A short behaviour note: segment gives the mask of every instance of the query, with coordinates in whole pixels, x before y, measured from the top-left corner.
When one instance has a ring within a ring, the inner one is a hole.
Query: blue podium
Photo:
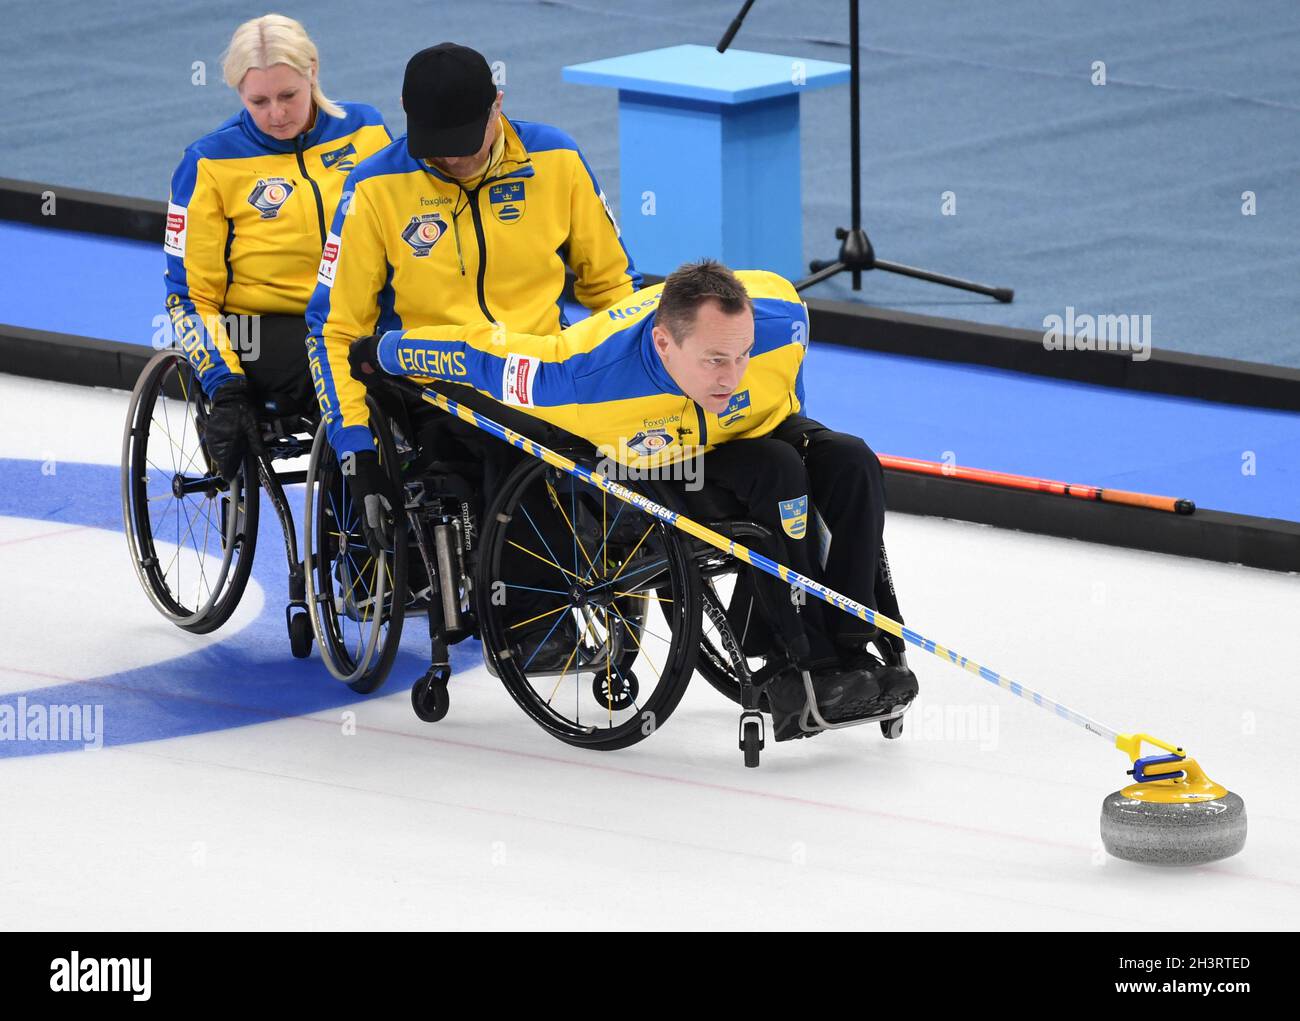
[[[797,280],[803,276],[799,124],[801,94],[814,89],[848,82],[849,65],[731,49],[722,55],[707,46],[682,45],[564,67],[564,81],[619,89],[621,227],[625,243],[640,270],[663,276],[685,260],[711,255],[736,268],[765,268]]]

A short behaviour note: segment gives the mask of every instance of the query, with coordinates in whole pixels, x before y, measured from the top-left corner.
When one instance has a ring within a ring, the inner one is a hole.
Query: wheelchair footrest
[[[824,718],[817,707],[816,696],[810,675],[804,670],[803,677],[807,700],[800,718],[800,729],[806,733],[818,733],[825,730],[842,729],[869,723],[885,723],[899,718],[905,714],[911,703],[910,697],[906,702],[891,704],[887,696],[882,695],[870,709],[860,715],[830,721]]]
[[[806,706],[800,722],[801,729],[808,733],[818,733],[824,730],[839,729],[871,723],[884,723],[901,718],[908,710],[910,703],[888,711],[834,721],[818,720],[814,715],[810,706]]]

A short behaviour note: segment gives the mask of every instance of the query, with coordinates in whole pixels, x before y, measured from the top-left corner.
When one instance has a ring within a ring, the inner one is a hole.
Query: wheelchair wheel
[[[701,607],[699,579],[684,539],[660,520],[540,461],[528,459],[511,472],[486,519],[481,541],[476,599],[483,649],[494,671],[521,708],[548,733],[569,744],[603,750],[623,748],[650,736],[676,708],[689,682],[698,645]]]
[[[304,530],[306,536],[304,569],[310,620],[326,667],[332,675],[362,695],[376,690],[384,681],[399,647],[407,590],[407,517],[403,508],[394,509],[394,548],[372,556],[353,505],[349,477],[330,446],[323,421],[317,429],[307,470]],[[373,399],[368,398],[370,426],[381,465],[402,492],[401,472],[392,430]]]
[[[133,565],[144,590],[160,613],[183,629],[200,635],[217,629],[232,615],[250,577],[257,537],[259,493],[256,459],[250,452],[236,478],[229,485],[219,477],[203,444],[209,405],[183,352],[167,349],[150,359],[132,392],[123,440],[121,498],[124,526]]]
[[[728,651],[727,637],[714,618],[715,613],[726,614],[736,576],[735,569],[721,573],[713,574],[705,579],[703,597],[706,606],[703,615],[699,653],[695,669],[716,690],[735,703],[742,704],[740,684],[732,658]],[[745,656],[745,662],[752,676],[766,664],[766,658]],[[771,626],[766,622],[754,622],[754,626],[770,632]],[[767,711],[766,695],[760,697],[759,707]],[[745,636],[734,634],[734,639],[738,645],[743,643]]]

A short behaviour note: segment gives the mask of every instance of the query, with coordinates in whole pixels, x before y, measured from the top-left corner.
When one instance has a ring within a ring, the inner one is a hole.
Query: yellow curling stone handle
[[[1129,784],[1121,792],[1124,797],[1145,802],[1171,804],[1214,800],[1227,796],[1227,789],[1208,778],[1195,760],[1188,756],[1176,761],[1151,764],[1145,770],[1148,776],[1164,774],[1184,774],[1167,779],[1150,780]],[[1120,734],[1116,740],[1116,746],[1127,755],[1133,764],[1141,757],[1141,747],[1144,741],[1181,757],[1186,755],[1182,748],[1147,734]]]

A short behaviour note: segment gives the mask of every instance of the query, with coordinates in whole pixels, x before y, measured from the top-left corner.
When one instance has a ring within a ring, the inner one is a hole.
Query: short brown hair
[[[656,324],[664,327],[672,337],[680,343],[693,326],[700,306],[706,301],[715,300],[724,314],[735,315],[747,310],[752,311],[752,304],[743,284],[729,268],[714,259],[704,259],[697,262],[685,263],[670,274],[665,280],[656,316]]]

